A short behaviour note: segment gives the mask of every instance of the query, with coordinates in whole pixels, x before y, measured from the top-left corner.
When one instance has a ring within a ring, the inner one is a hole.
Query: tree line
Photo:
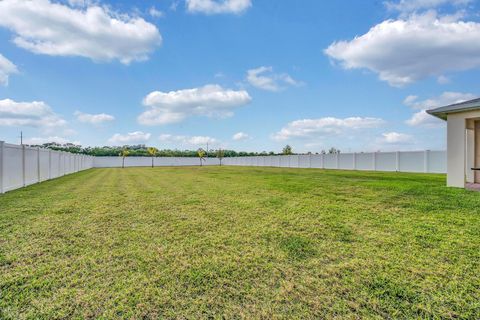
[[[199,157],[199,150],[159,149],[154,148],[142,144],[138,145],[113,146],[93,147],[83,147],[80,145],[70,143],[62,144],[52,142],[39,145],[32,145],[35,147],[40,147],[59,151],[63,151],[78,154],[83,154],[93,156],[118,156],[169,157]],[[255,156],[280,155],[292,155],[296,154],[290,145],[286,145],[281,152],[268,151],[256,152],[252,152],[218,149],[220,150],[206,150],[202,149],[202,157],[214,158],[219,156],[219,151],[221,151],[221,158]],[[321,151],[321,153],[340,153],[340,150],[332,148],[327,151]],[[156,150],[152,156],[152,150]]]

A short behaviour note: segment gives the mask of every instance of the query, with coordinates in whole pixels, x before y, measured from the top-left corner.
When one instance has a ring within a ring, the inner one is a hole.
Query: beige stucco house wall
[[[426,111],[430,114],[447,121],[447,186],[454,187],[464,188],[467,183],[480,183],[480,173],[471,169],[480,167],[480,99],[473,100]]]

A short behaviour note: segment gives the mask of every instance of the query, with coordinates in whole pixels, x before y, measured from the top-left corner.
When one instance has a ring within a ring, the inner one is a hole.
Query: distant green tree
[[[340,153],[340,150],[335,148],[336,147],[333,147],[329,149],[328,153],[331,154],[336,154]]]
[[[282,151],[283,155],[291,155],[293,154],[292,147],[290,145],[286,145],[283,149]]]

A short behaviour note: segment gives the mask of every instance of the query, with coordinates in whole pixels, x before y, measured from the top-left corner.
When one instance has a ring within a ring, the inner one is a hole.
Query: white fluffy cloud
[[[188,145],[201,146],[208,144],[213,145],[218,143],[220,142],[216,139],[208,136],[187,136],[179,135],[163,134],[159,136],[159,140],[163,142],[170,143],[176,143],[184,145]]]
[[[85,113],[78,111],[77,111],[73,114],[76,116],[77,120],[83,123],[87,123],[91,124],[98,125],[108,122],[114,121],[115,117],[111,115],[103,113],[97,114],[91,114]]]
[[[356,37],[350,41],[340,41],[332,44],[324,51],[328,56],[337,61],[346,69],[368,69],[378,74],[380,79],[387,82],[393,86],[403,86],[430,76],[441,76],[447,72],[460,71],[480,67],[480,23],[459,21],[457,17],[452,16],[439,18],[434,11],[419,15],[415,14],[405,19],[387,20],[371,28],[366,34]]]
[[[394,132],[388,132],[382,134],[381,142],[389,144],[397,144],[395,145],[402,144],[407,144],[412,142],[414,138],[410,135],[402,133]]]
[[[165,14],[164,12],[157,9],[153,6],[149,9],[149,13],[152,17],[157,18],[161,18],[165,16]]]
[[[420,10],[429,9],[439,7],[444,5],[461,6],[465,5],[472,2],[472,0],[401,0],[399,1],[389,1],[385,2],[386,7],[390,10],[394,10],[399,11],[405,13],[412,12]]]
[[[18,69],[17,68],[11,61],[6,58],[1,54],[0,55],[0,85],[8,85],[9,76],[12,74],[18,73]]]
[[[471,93],[451,92],[443,92],[440,96],[424,100],[419,101],[417,96],[410,95],[405,98],[404,104],[414,109],[429,109],[448,105],[452,104],[459,103],[477,98],[477,96]]]
[[[118,133],[113,135],[108,141],[110,143],[116,145],[125,145],[135,143],[144,143],[148,141],[150,139],[151,135],[150,133],[145,133],[141,131],[136,131],[130,133],[124,134],[120,134]]]
[[[73,141],[69,139],[63,137],[55,136],[50,136],[48,137],[38,137],[28,138],[24,140],[24,143],[28,145],[42,145],[46,143],[53,143],[64,144],[71,143],[77,145],[78,145],[82,144],[78,141]]]
[[[160,125],[180,122],[189,116],[195,115],[213,117],[228,117],[233,115],[233,110],[238,107],[248,104],[252,99],[246,90],[237,91],[225,89],[218,85],[207,85],[203,87],[167,92],[156,91],[152,92],[145,97],[143,103],[148,109],[138,117],[139,123],[145,125]]]
[[[192,13],[215,14],[223,14],[227,13],[236,14],[240,14],[244,12],[253,5],[251,0],[186,0],[187,10]]]
[[[96,0],[67,0],[68,4],[75,7],[83,7],[88,6],[94,4]]]
[[[113,12],[106,8],[95,5],[88,5],[84,8],[72,7],[47,0],[1,0],[0,5],[0,25],[11,30],[15,35],[13,42],[18,46],[35,53],[57,56],[80,56],[89,58],[96,61],[107,61],[118,60],[125,64],[135,61],[146,60],[155,47],[161,44],[162,38],[156,26],[141,18]]]
[[[343,119],[329,117],[324,118],[297,120],[289,123],[277,133],[273,135],[273,139],[281,141],[293,138],[313,138],[331,135],[339,135],[354,130],[379,127],[384,124],[384,120],[378,118],[362,117],[351,117]]]
[[[243,132],[239,132],[235,134],[234,134],[232,138],[233,140],[237,141],[246,140],[250,138],[251,137],[247,134]]]
[[[418,100],[418,97],[413,95],[407,96],[404,101],[405,105],[415,110],[420,110],[415,112],[410,119],[405,122],[411,126],[436,127],[443,126],[445,122],[427,113],[426,110],[434,108],[462,102],[476,98],[477,96],[471,93],[449,92],[443,92],[440,96],[424,100]]]
[[[419,111],[414,113],[411,118],[406,121],[407,124],[411,126],[416,126],[431,127],[429,128],[443,126],[443,121],[434,117],[426,112],[425,110],[421,110]]]
[[[0,126],[25,127],[33,127],[41,129],[47,132],[56,129],[63,128],[68,124],[65,120],[54,112],[47,104],[41,101],[25,102],[17,102],[10,99],[0,100]]]
[[[247,79],[248,83],[257,88],[270,91],[278,91],[283,89],[287,86],[298,86],[302,84],[301,82],[295,80],[289,75],[285,73],[277,74],[273,72],[273,67],[269,66],[263,66],[258,68],[247,70]]]

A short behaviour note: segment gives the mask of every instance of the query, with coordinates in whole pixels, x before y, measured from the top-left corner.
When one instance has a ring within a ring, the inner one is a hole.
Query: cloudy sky
[[[143,144],[166,148],[194,149],[206,146],[255,151],[279,151],[286,143],[299,152],[316,152],[333,147],[348,151],[445,149],[445,124],[425,114],[425,109],[480,97],[480,4],[473,0],[361,0],[355,1],[281,0],[0,0],[0,140],[18,144],[22,130],[27,143],[74,142],[85,146]]]

